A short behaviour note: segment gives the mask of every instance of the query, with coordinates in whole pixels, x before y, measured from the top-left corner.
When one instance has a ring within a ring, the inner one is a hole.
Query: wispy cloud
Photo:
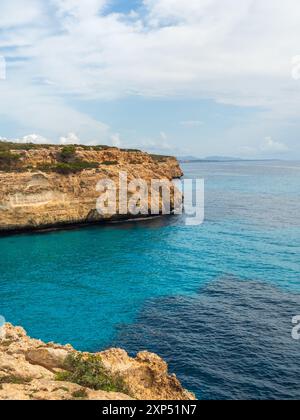
[[[26,70],[32,78],[38,76],[39,80],[52,81],[59,91],[100,98],[121,96],[136,93],[144,96],[186,94],[213,98],[217,100],[235,104],[250,105],[278,106],[285,89],[296,85],[290,76],[290,60],[298,51],[300,6],[297,0],[287,0],[284,4],[278,0],[245,0],[237,4],[236,0],[225,0],[220,4],[219,0],[145,0],[146,12],[142,15],[136,14],[134,19],[125,19],[125,14],[104,14],[107,0],[89,0],[84,2],[76,0],[56,0],[45,2],[38,0],[1,0],[8,11],[0,20],[0,26],[14,25],[8,32],[15,37],[16,46],[15,57],[27,57],[30,62]],[[53,6],[45,15],[45,3]],[[268,26],[260,17],[268,15]],[[21,38],[28,40],[28,45],[24,47]],[[22,37],[15,36],[21,29]],[[269,48],[276,43],[278,48]],[[43,26],[48,29],[42,33]],[[37,31],[34,39],[33,30]]]
[[[274,140],[272,137],[268,136],[261,143],[256,146],[244,146],[240,148],[240,153],[243,155],[253,157],[258,157],[266,155],[271,156],[273,156],[281,154],[285,154],[290,151],[290,148],[283,142]]]

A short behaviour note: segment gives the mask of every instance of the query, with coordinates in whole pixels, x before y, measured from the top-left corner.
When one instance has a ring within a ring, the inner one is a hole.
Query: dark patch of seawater
[[[300,399],[300,341],[292,340],[292,317],[300,312],[300,294],[287,292],[273,285],[259,281],[243,281],[234,277],[227,277],[216,280],[198,291],[194,296],[177,296],[158,298],[147,303],[135,324],[120,328],[116,344],[127,349],[131,354],[143,349],[157,353],[169,363],[170,370],[176,373],[185,386],[196,393],[199,399]]]

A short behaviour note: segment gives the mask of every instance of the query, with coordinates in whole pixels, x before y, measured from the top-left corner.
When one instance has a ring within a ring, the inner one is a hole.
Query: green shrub
[[[48,164],[38,165],[37,169],[42,171],[45,172],[56,172],[63,175],[67,175],[77,173],[87,169],[94,169],[99,167],[99,164],[96,162],[89,162],[77,160],[77,161],[70,163],[66,163]]]
[[[20,155],[14,154],[10,152],[12,151],[0,151],[0,170],[11,170],[15,168],[16,168],[17,164],[18,163],[20,159]]]
[[[32,380],[33,379],[29,377],[25,378],[20,376],[14,375],[9,376],[0,378],[0,384],[16,384],[20,385],[30,383]]]
[[[26,151],[30,150],[47,149],[51,147],[52,147],[52,145],[46,144],[23,143],[16,143],[12,142],[0,141],[0,151],[4,151],[4,150],[8,151],[15,150],[21,150]]]
[[[59,160],[67,163],[75,159],[76,159],[76,148],[74,145],[70,145],[62,148],[59,155]]]
[[[109,166],[118,165],[119,162],[117,161],[104,161],[100,164],[102,165]]]
[[[150,155],[153,160],[157,162],[165,162],[168,158],[169,160],[170,156],[162,155],[158,155],[152,154]]]
[[[44,172],[53,172],[53,168],[55,165],[44,163],[42,164],[38,164],[36,167],[36,169],[41,171]]]
[[[68,356],[65,361],[65,372],[61,372],[56,375],[56,380],[69,382],[78,384],[80,386],[96,390],[101,390],[111,392],[126,392],[126,387],[122,379],[118,377],[114,378],[108,373],[104,366],[100,356],[94,355],[73,354]]]
[[[128,148],[130,149],[123,148],[125,149],[121,149],[122,151],[130,153],[134,153],[139,152],[141,153],[141,150],[137,149],[132,149]]]
[[[137,165],[143,163],[139,160],[135,159],[134,161],[134,159],[129,162],[131,165]]]
[[[88,395],[86,390],[82,389],[82,390],[75,391],[72,393],[72,397],[76,399],[87,399]]]
[[[56,144],[46,144],[24,143],[17,143],[5,141],[0,141],[0,151],[7,150],[33,150],[48,149],[52,147],[54,147],[58,148],[59,146]],[[68,145],[63,148],[69,149],[67,148],[72,147],[74,147],[76,152],[77,147],[79,149],[93,151],[99,151],[111,149],[116,149],[115,147],[104,145],[94,145],[96,146],[83,145],[79,144],[81,145]]]
[[[85,145],[81,144],[77,146],[80,149],[90,151],[101,151],[110,149],[114,149],[114,147],[105,145]]]
[[[82,171],[86,169],[91,169],[98,168],[99,164],[96,162],[76,161],[72,163],[58,163],[58,164],[54,166],[53,170],[58,173],[63,174],[68,174],[77,173]]]
[[[0,152],[9,151],[10,149],[10,148],[7,142],[0,142]]]
[[[114,147],[103,145],[98,145],[96,146],[90,146],[90,150],[98,151],[107,150],[113,148],[114,150]]]

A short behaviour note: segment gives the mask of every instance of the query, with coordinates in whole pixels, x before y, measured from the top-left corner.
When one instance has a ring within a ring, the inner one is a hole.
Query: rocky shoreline
[[[11,144],[9,151],[0,152],[0,233],[12,233],[79,226],[132,219],[131,214],[102,216],[96,211],[96,204],[99,194],[96,189],[97,184],[100,180],[109,179],[115,182],[118,189],[120,172],[127,172],[128,182],[134,179],[143,179],[149,184],[154,179],[170,181],[175,178],[180,178],[183,174],[177,159],[172,157],[150,155],[141,151],[120,149],[107,147],[90,147],[76,146],[72,152],[60,146],[26,145],[17,145]],[[176,207],[173,200],[171,208]],[[0,142],[2,147],[7,146]]]
[[[30,145],[10,144],[0,141],[0,235],[61,229],[69,229],[82,226],[118,222],[135,218],[130,214],[112,214],[106,217],[101,216],[96,210],[98,194],[96,186],[100,179],[112,179],[119,188],[119,172],[126,172],[129,182],[134,179],[144,179],[149,186],[153,179],[172,181],[175,178],[180,178],[183,174],[176,158],[152,155],[136,150],[124,150],[102,146],[92,147],[76,146]],[[112,349],[95,354],[77,352],[71,345],[63,346],[30,338],[23,328],[5,324],[0,330],[0,400],[70,400],[74,399],[101,400],[194,400],[195,396],[183,388],[175,375],[169,375],[167,364],[157,355],[141,351],[135,358],[131,358],[123,349]],[[170,208],[176,208],[175,193]]]
[[[0,400],[128,400],[132,399],[141,400],[196,400],[195,396],[183,388],[175,375],[169,374],[167,365],[161,358],[154,354],[146,352],[141,352],[134,358],[129,357],[125,351],[120,349],[111,349],[96,354],[82,353],[78,352],[70,345],[63,346],[52,343],[47,343],[28,337],[24,329],[10,324],[5,324],[0,331]]]

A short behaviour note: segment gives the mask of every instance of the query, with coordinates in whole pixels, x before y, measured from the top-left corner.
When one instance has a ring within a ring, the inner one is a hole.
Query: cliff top
[[[63,174],[75,173],[90,169],[97,169],[100,165],[111,166],[115,166],[126,161],[131,164],[152,163],[164,163],[171,159],[176,159],[168,156],[149,154],[136,149],[123,149],[102,145],[93,146],[79,145],[67,145],[35,144],[29,143],[23,144],[10,142],[0,141],[0,171],[7,172],[22,172],[30,170],[40,170],[44,172],[57,172]]]
[[[169,375],[167,365],[161,358],[154,354],[146,352],[139,353],[136,358],[131,358],[124,350],[112,349],[96,354],[82,353],[75,351],[71,345],[63,346],[52,343],[47,344],[39,340],[30,339],[23,328],[15,327],[10,324],[5,324],[0,335],[0,400],[65,400],[78,399],[101,400],[126,400],[130,399],[149,400],[194,400],[195,396],[183,388],[175,375]]]
[[[0,231],[13,231],[63,227],[63,226],[95,223],[107,221],[108,217],[104,217],[97,211],[96,207],[99,196],[97,186],[100,180],[113,180],[118,189],[121,172],[127,174],[128,183],[134,180],[143,179],[150,187],[152,180],[171,180],[175,178],[180,178],[183,174],[178,161],[174,158],[151,155],[145,152],[101,146],[89,146],[27,145],[2,143],[4,150],[0,151]],[[117,213],[111,215],[110,219],[118,216]],[[151,203],[150,193],[147,204]],[[129,213],[125,217],[133,217]],[[129,191],[129,197],[133,194]]]

